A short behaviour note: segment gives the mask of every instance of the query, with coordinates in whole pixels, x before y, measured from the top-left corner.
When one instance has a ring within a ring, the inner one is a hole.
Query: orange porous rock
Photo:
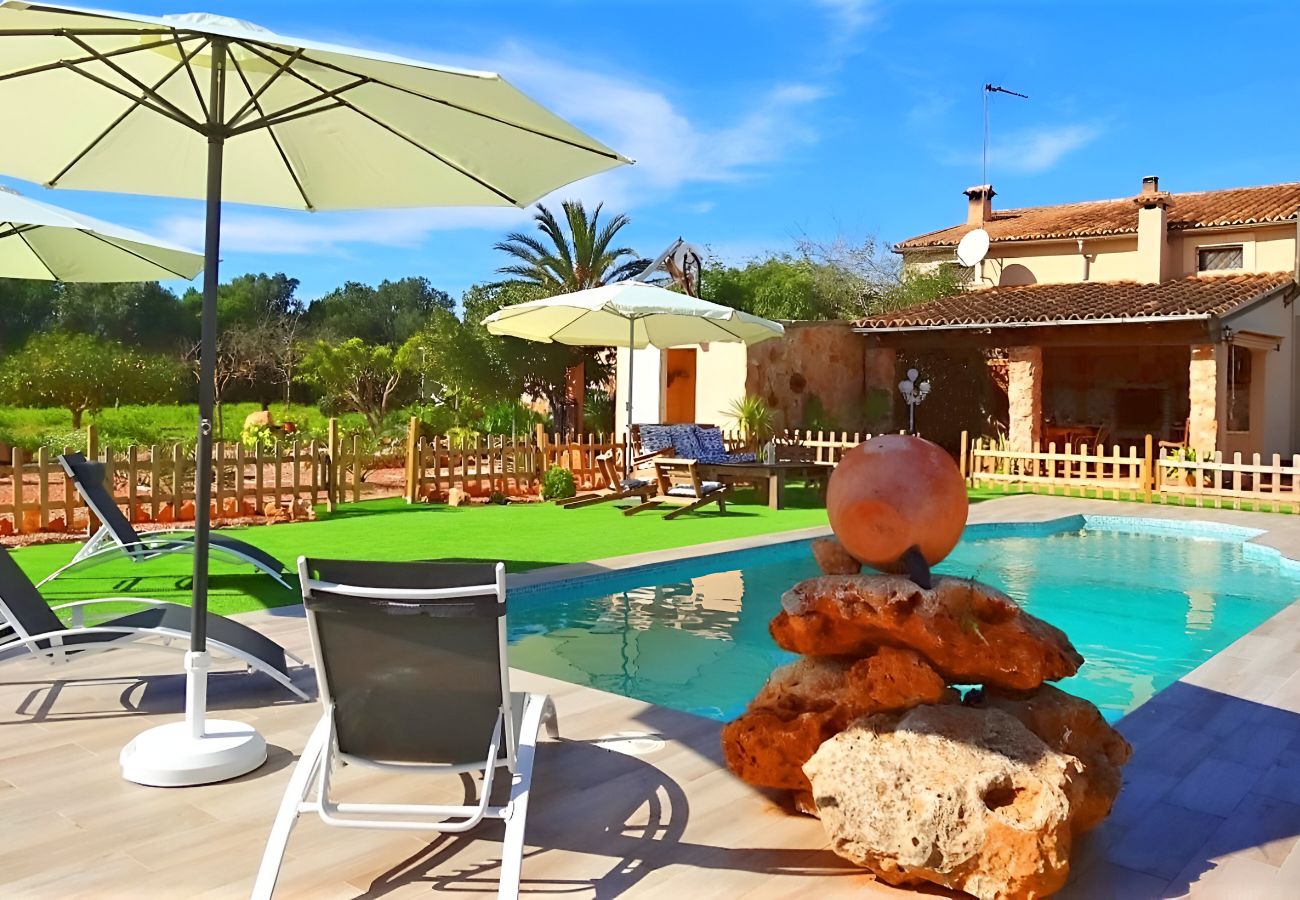
[[[824,574],[831,575],[856,575],[861,571],[862,565],[859,561],[852,557],[838,540],[832,537],[814,540],[811,545],[812,552],[815,560]]]
[[[923,589],[902,575],[821,576],[800,582],[782,596],[782,611],[770,623],[770,632],[780,647],[802,654],[862,656],[883,645],[916,650],[950,683],[983,684],[1010,690],[1031,690],[1046,681],[1072,676],[1084,660],[1062,631],[1027,613],[1002,592],[974,581],[941,576],[935,578],[932,590]]]
[[[1075,757],[1082,766],[1082,783],[1075,799],[1071,823],[1074,833],[1081,833],[1100,824],[1110,812],[1122,785],[1122,767],[1131,756],[1132,747],[1104,718],[1096,706],[1087,700],[1062,691],[1050,685],[1044,685],[1029,694],[1011,694],[989,690],[969,693],[963,703],[977,709],[997,709],[1017,719],[1052,750]]]
[[[911,547],[916,546],[931,566],[937,564],[951,552],[960,538],[966,522],[968,505],[965,483],[955,462],[941,447],[918,437],[902,435],[881,435],[846,452],[830,476],[827,493],[827,513],[836,536],[850,555],[870,567],[889,572],[903,572],[900,558]]]
[[[178,521],[193,521],[195,518],[195,503],[191,500],[187,500],[182,503],[178,514],[175,519]]]
[[[156,522],[165,524],[174,522],[176,517],[174,509],[171,504],[166,504],[160,508]]]
[[[12,536],[14,533],[14,526],[12,520],[8,518],[0,518],[0,536]]]
[[[873,713],[904,709],[920,704],[956,701],[957,695],[919,655],[910,651],[886,647],[857,661],[840,658],[804,658],[777,669],[743,714],[722,728],[722,745],[727,766],[741,779],[756,786],[806,791],[810,786],[802,768],[819,746],[856,718]]]

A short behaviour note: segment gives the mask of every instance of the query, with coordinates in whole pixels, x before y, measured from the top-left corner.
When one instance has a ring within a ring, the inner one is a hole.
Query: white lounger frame
[[[0,612],[4,620],[0,627],[9,628],[10,634],[0,636],[0,652],[22,646],[32,653],[54,665],[70,663],[76,658],[125,647],[183,653],[189,649],[190,632],[184,630],[169,628],[141,628],[125,626],[84,626],[84,608],[98,604],[123,603],[150,606],[169,606],[167,602],[133,597],[115,597],[78,601],[52,606],[52,611],[72,610],[71,626],[57,631],[33,634],[26,631],[1,597]],[[208,647],[245,664],[248,670],[265,673],[304,701],[311,698],[283,673],[265,663],[257,657],[209,636]],[[85,644],[63,645],[64,638],[86,634],[116,634],[116,639]],[[286,657],[298,666],[305,665],[304,660],[285,649]],[[41,648],[40,641],[49,641],[49,648]],[[160,643],[148,642],[147,638],[160,638]]]
[[[498,899],[517,898],[520,884],[524,834],[536,746],[543,725],[552,739],[559,739],[558,722],[550,696],[535,693],[515,694],[510,693],[506,648],[506,621],[503,615],[498,621],[502,705],[482,763],[459,764],[384,763],[339,752],[334,731],[333,701],[323,664],[316,658],[316,668],[324,713],[313,730],[286,788],[264,853],[251,896],[253,900],[271,900],[292,828],[301,814],[316,813],[325,824],[345,827],[461,833],[476,827],[485,817],[506,821]],[[337,803],[330,799],[330,778],[333,767],[340,762],[393,771],[439,774],[483,773],[483,780],[476,805],[452,805]],[[500,603],[505,604],[505,565],[497,563],[495,587],[481,585],[439,589],[382,589],[322,582],[311,578],[302,556],[297,563],[304,593],[327,593],[398,600],[474,598],[494,589]],[[510,797],[504,806],[488,806],[496,769],[505,766],[511,774]],[[307,613],[313,648],[319,647],[314,613]],[[523,699],[523,711],[517,735],[513,711],[516,698]],[[503,737],[507,754],[498,758]],[[315,783],[315,798],[307,797]]]
[[[188,553],[193,551],[193,540],[179,536],[193,534],[192,529],[172,529],[148,532],[136,543],[122,542],[108,525],[101,525],[97,532],[79,549],[70,562],[57,569],[37,584],[38,588],[69,570],[93,566],[114,559],[116,554],[123,553],[134,562],[141,562],[176,553]],[[280,572],[232,548],[210,543],[209,553],[223,554],[250,565],[271,576],[286,588],[293,589]]]

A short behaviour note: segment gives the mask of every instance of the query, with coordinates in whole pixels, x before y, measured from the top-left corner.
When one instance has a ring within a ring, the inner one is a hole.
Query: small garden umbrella
[[[4,186],[0,186],[0,277],[22,279],[74,282],[130,282],[194,278],[203,266],[203,256],[135,231],[28,198]]]
[[[220,218],[222,200],[309,210],[441,206],[525,206],[562,185],[629,161],[541,107],[494,74],[440,67],[402,58],[279,35],[239,20],[201,13],[155,17],[17,0],[0,0],[0,105],[8,122],[31,125],[0,140],[0,172],[55,187],[205,199],[206,211],[196,498],[193,641],[187,659],[187,722],[149,730],[123,750],[123,775],[144,784],[199,784],[234,777],[262,764],[266,746],[255,730],[236,722],[205,721],[207,657],[205,627]]]
[[[664,348],[718,341],[751,344],[783,335],[783,325],[727,307],[636,280],[630,280],[506,307],[485,318],[484,325],[491,334],[514,336],[534,341],[584,346],[613,346],[637,349],[649,346]],[[632,424],[633,353],[629,352],[627,423]]]

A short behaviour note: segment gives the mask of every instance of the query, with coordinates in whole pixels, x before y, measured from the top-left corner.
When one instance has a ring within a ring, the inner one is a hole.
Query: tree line
[[[503,306],[635,277],[650,261],[619,240],[629,218],[565,201],[557,214],[539,204],[531,230],[513,232],[494,245],[504,258],[496,279],[472,286],[457,299],[419,275],[371,285],[350,281],[308,304],[298,296],[299,281],[284,273],[242,274],[220,285],[218,300],[219,335],[216,386],[218,400],[312,400],[326,412],[356,411],[363,415],[373,435],[380,436],[396,409],[410,406],[435,429],[507,430],[537,417],[519,403],[524,396],[544,400],[561,427],[612,428],[612,401],[607,392],[613,357],[606,349],[535,343],[487,334],[480,321]],[[0,335],[0,403],[67,408],[77,429],[84,414],[118,403],[188,401],[196,394],[201,293],[192,287],[179,295],[157,283],[79,284],[0,279],[0,308],[6,312]],[[704,298],[772,319],[851,319],[927,299],[961,288],[953,269],[903,274],[889,250],[870,240],[859,244],[798,242],[792,251],[729,266],[711,259],[702,273],[699,291]],[[566,375],[581,364],[589,389],[587,410],[568,409]]]

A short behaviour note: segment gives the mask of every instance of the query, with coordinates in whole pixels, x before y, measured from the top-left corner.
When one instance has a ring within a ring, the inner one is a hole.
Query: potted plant
[[[741,433],[747,451],[757,453],[771,442],[776,430],[771,410],[762,398],[754,395],[748,395],[733,402],[727,412]]]
[[[1180,462],[1196,462],[1198,458],[1197,452],[1194,448],[1186,447],[1177,447],[1170,450],[1168,454],[1162,458],[1164,481],[1180,482],[1191,488],[1197,485],[1197,474],[1196,470],[1176,464]]]

